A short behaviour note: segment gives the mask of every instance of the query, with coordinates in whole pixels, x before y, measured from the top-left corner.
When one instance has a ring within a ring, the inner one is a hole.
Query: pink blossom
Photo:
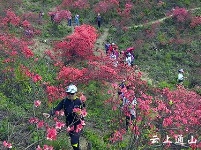
[[[82,124],[78,124],[76,127],[76,131],[74,132],[80,132],[82,129],[83,128]]]
[[[41,105],[41,101],[38,100],[34,101],[34,103],[35,107],[39,107]]]
[[[81,109],[79,108],[74,108],[73,111],[74,112],[78,114],[81,114]]]
[[[115,90],[116,89],[118,88],[118,84],[114,83],[113,82],[112,86]]]
[[[86,100],[86,98],[83,94],[80,96],[80,100],[83,102],[87,101]]]
[[[81,120],[81,125],[85,126],[86,124],[84,120]]]
[[[112,110],[116,111],[118,109],[116,108],[118,107],[114,106],[113,105]]]
[[[109,89],[107,93],[109,94],[112,94],[112,91],[110,90]]]
[[[119,131],[115,131],[115,133],[113,135],[110,139],[110,141],[114,143],[115,142],[124,140],[123,139],[123,134]]]
[[[42,128],[44,125],[44,121],[39,121],[37,124],[37,128]]]
[[[59,116],[59,111],[56,111],[55,114],[57,116]]]
[[[64,111],[62,110],[60,111],[56,111],[55,114],[57,116],[64,116]]]
[[[62,116],[64,116],[64,111],[62,109],[60,112],[61,117]]]
[[[33,117],[29,119],[29,123],[33,124],[38,122],[39,121],[38,118],[34,117]]]
[[[56,118],[55,116],[53,120],[56,122],[58,120],[57,116]]]
[[[86,109],[84,109],[81,111],[81,115],[84,117],[88,116],[87,115],[87,113]]]
[[[3,146],[7,148],[11,149],[12,147],[11,143],[7,142],[8,141],[3,141]]]
[[[40,146],[39,144],[38,147],[37,146],[36,150],[43,150]]]
[[[38,58],[36,58],[35,57],[34,62],[37,62],[38,60]]]
[[[37,74],[32,77],[33,82],[37,82],[42,80],[42,77],[39,75]]]
[[[43,150],[53,150],[53,147],[52,146],[44,145],[43,148]]]
[[[56,123],[56,127],[54,128],[59,129],[60,129],[65,126],[65,123],[57,121]]]
[[[67,128],[67,132],[73,131],[74,130],[74,126],[70,126],[72,127],[68,126]]]
[[[53,147],[52,146],[44,145],[42,149],[39,144],[37,148],[35,149],[37,150],[53,150]]]
[[[57,132],[55,128],[48,128],[47,131],[47,137],[46,135],[47,139],[48,140],[52,140],[50,141],[55,140],[56,140]]]
[[[28,27],[32,25],[26,20],[25,19],[22,23],[23,28],[24,27]]]

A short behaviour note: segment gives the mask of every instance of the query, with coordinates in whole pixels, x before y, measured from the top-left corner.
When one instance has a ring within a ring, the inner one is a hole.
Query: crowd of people
[[[123,58],[125,64],[127,64],[129,66],[133,67],[134,65],[135,60],[134,53],[135,48],[134,47],[130,47],[125,50],[119,51],[119,50],[118,46],[114,43],[111,43],[107,40],[105,44],[105,54],[110,57],[110,58],[113,62],[115,67],[119,66],[118,65],[119,60]],[[181,85],[183,85],[183,82],[185,78],[184,75],[184,71],[183,69],[179,69],[178,72],[177,83]]]
[[[121,106],[122,113],[125,115],[126,125],[125,123],[126,127],[126,130],[128,130],[129,126],[133,124],[133,122],[136,117],[136,113],[137,99],[135,96],[136,95],[128,96],[127,97],[127,93],[129,93],[130,87],[126,84],[126,80],[123,80],[119,85],[118,92],[118,96],[121,101],[122,105]]]
[[[114,66],[117,67],[118,63],[119,56],[120,57],[124,59],[126,64],[129,66],[133,66],[134,64],[134,47],[130,47],[125,50],[124,50],[120,52],[119,51],[118,46],[114,43],[109,43],[109,42],[108,40],[105,44],[105,52],[107,56],[109,56],[114,63]]]

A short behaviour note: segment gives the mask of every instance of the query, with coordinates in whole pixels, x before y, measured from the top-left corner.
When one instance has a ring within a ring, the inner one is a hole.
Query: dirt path
[[[109,33],[108,34],[109,29],[108,28],[104,28],[103,30],[103,34],[98,38],[96,44],[95,45],[96,49],[100,49],[104,50],[104,44],[106,40]]]
[[[129,28],[134,28],[141,27],[154,24],[156,23],[160,23],[166,20],[167,19],[174,17],[172,16],[174,15],[169,15],[171,16],[167,16],[160,19],[154,20],[156,21],[151,21],[147,23],[136,25],[134,25],[127,28],[131,29]],[[195,8],[187,10],[188,11],[193,11],[201,9],[201,7],[196,7],[198,8]]]
[[[95,44],[95,53],[94,51],[95,55],[98,55],[99,54],[98,51],[104,52],[105,48],[104,46],[108,35],[110,33],[108,31],[110,30],[108,28],[104,28],[103,31],[104,32],[100,35]]]
[[[103,51],[104,51],[104,44],[106,40],[109,33],[108,34],[109,29],[108,28],[104,28],[103,31],[104,32],[100,35],[95,44],[95,52],[94,50],[95,55],[99,55],[99,54],[98,50]],[[81,150],[90,150],[90,148],[88,146],[88,142],[86,138],[82,136],[80,138],[80,146]],[[92,126],[91,123],[88,123],[86,122],[87,125]],[[88,127],[84,127],[87,129],[88,129]],[[101,131],[96,131],[99,132],[101,133]],[[71,150],[72,150],[72,148],[68,149]]]

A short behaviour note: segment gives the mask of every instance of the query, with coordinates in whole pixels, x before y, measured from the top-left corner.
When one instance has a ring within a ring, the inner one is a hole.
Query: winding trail
[[[98,56],[98,54],[99,56],[101,51],[104,55],[106,53],[102,51],[106,48],[104,47],[105,43],[106,39],[107,41],[107,37],[109,34],[109,29],[107,28],[103,28],[103,32],[97,39],[96,44],[95,42],[95,47],[94,54]]]
[[[108,34],[109,29],[108,28],[104,28],[103,30],[103,34],[98,38],[95,45],[96,49],[102,49],[103,51],[104,47],[104,43],[106,40],[109,33]]]
[[[160,19],[158,19],[154,21],[149,21],[151,22],[141,24],[128,27],[129,29],[134,28],[136,28],[150,25],[157,23],[161,23],[161,22],[165,21],[165,20],[173,17],[173,15],[169,15],[169,16],[164,17]],[[201,9],[201,7],[196,7],[198,8],[195,8],[187,10],[188,11],[193,11]]]

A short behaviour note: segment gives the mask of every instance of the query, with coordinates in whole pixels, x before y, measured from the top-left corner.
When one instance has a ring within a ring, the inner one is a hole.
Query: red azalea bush
[[[194,28],[200,25],[201,25],[201,16],[195,16],[197,17],[193,17],[191,21],[190,26],[192,28]]]
[[[181,135],[186,138],[188,138],[190,134],[198,140],[200,136],[199,128],[201,124],[201,118],[199,114],[201,113],[201,96],[200,96],[194,92],[186,90],[184,87],[179,86],[177,90],[172,91],[167,88],[161,90],[157,90],[149,91],[146,84],[139,84],[136,79],[127,78],[129,89],[122,89],[122,91],[127,98],[128,99],[132,100],[135,95],[137,99],[136,112],[137,115],[136,118],[130,125],[130,130],[135,136],[134,141],[143,146],[139,143],[149,142],[152,136],[158,134],[160,138],[160,142],[165,141],[167,135],[171,137],[171,141],[174,142],[173,139],[179,135]],[[122,120],[125,115],[120,115],[117,121],[112,123],[116,125],[115,129],[115,133],[112,135],[111,140],[114,143],[120,142],[123,138],[117,138],[117,130],[121,133],[120,131],[124,128]],[[110,91],[112,98],[106,101],[106,104],[111,105],[111,108],[117,107],[121,104],[121,100],[117,99],[115,95],[117,89],[115,85],[114,88],[115,90]],[[124,109],[122,114],[127,114],[128,109]],[[149,136],[145,138],[146,132],[149,132]],[[199,143],[196,143],[195,146],[198,147]],[[147,92],[152,93],[150,96]],[[131,146],[136,147],[136,144]],[[113,110],[118,111],[117,108]],[[186,140],[185,142],[187,145],[188,143]]]
[[[97,3],[94,7],[94,11],[97,13],[102,13],[100,14],[104,13],[107,13],[109,11],[115,10],[115,7],[116,9],[119,5],[119,1],[114,1],[108,0],[106,1],[101,1]]]
[[[47,13],[51,16],[54,16],[53,19],[56,23],[60,23],[62,20],[66,20],[70,18],[71,18],[71,12],[68,10],[59,10],[55,11],[52,11]]]
[[[93,53],[94,45],[95,42],[97,38],[97,34],[95,28],[91,26],[87,25],[82,25],[76,27],[73,34],[66,37],[63,41],[56,43],[55,48],[54,50],[57,55],[62,58],[63,62],[71,60],[77,61],[85,59],[88,59],[94,55]]]
[[[173,16],[174,17],[176,18],[178,22],[185,22],[189,16],[189,13],[187,9],[183,8],[176,7],[176,8],[172,10]]]
[[[69,9],[85,9],[89,8],[90,5],[88,0],[63,0],[60,6],[60,7],[65,8],[67,7]]]

